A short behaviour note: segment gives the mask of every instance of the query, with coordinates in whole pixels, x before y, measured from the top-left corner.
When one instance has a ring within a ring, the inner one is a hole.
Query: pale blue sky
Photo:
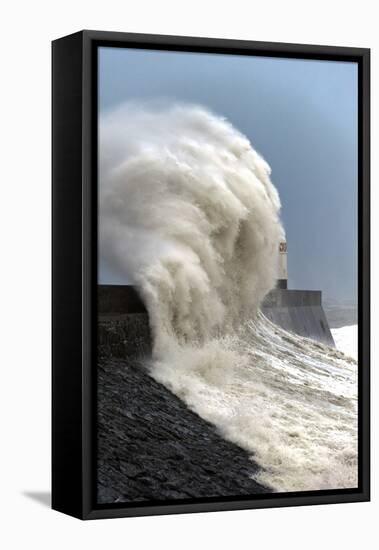
[[[249,138],[255,148],[266,158],[272,169],[272,179],[279,191],[282,203],[282,216],[287,233],[290,288],[309,289],[322,289],[324,298],[350,302],[356,300],[357,274],[357,64],[342,62],[159,51],[101,47],[99,51],[99,108],[101,112],[126,100],[163,98],[198,103],[225,117]],[[100,282],[112,282],[111,274],[100,258]]]

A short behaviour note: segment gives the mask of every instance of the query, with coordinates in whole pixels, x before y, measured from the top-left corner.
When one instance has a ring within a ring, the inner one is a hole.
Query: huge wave
[[[100,172],[99,202],[100,208],[99,239],[100,257],[123,273],[139,290],[148,309],[154,342],[153,357],[149,365],[151,375],[180,397],[198,414],[215,425],[225,437],[249,451],[261,468],[257,479],[277,491],[295,491],[357,487],[357,368],[355,362],[336,350],[286,332],[269,322],[258,309],[262,299],[275,284],[278,264],[278,244],[283,234],[278,194],[270,179],[270,168],[245,137],[224,119],[199,106],[156,103],[145,104],[129,103],[103,115],[99,128]]]

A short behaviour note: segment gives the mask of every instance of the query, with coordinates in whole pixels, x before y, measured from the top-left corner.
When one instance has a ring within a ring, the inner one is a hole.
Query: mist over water
[[[100,124],[100,205],[99,242],[100,254],[107,264],[121,272],[138,288],[148,309],[154,342],[153,357],[149,365],[151,375],[186,402],[188,406],[219,429],[223,436],[248,450],[261,467],[258,480],[278,491],[324,489],[357,486],[357,479],[356,362],[336,350],[290,334],[270,323],[258,310],[264,296],[275,284],[278,262],[278,245],[283,233],[279,215],[280,205],[278,194],[270,179],[270,168],[245,137],[223,119],[198,106],[160,103],[127,103],[102,117]]]

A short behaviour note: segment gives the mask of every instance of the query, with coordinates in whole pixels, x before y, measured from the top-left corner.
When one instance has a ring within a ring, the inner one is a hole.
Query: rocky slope
[[[142,363],[141,357],[150,353],[150,339],[147,314],[133,314],[101,321],[99,326],[98,389],[98,502],[103,503],[170,500],[210,497],[224,497],[250,495],[270,491],[251,479],[258,467],[244,450],[222,438],[215,428],[186,407],[187,406],[163,386],[151,378]]]

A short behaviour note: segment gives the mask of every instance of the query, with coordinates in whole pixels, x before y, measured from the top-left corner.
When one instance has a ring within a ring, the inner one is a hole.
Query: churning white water
[[[189,407],[218,428],[224,437],[247,449],[261,468],[257,479],[277,491],[290,491],[355,487],[357,483],[357,367],[355,361],[334,349],[288,333],[268,321],[259,311],[259,303],[275,283],[278,261],[278,244],[283,232],[279,217],[280,203],[277,192],[270,180],[270,168],[252,147],[249,141],[225,120],[198,106],[129,103],[105,115],[100,123],[100,254],[108,263],[124,273],[139,290],[147,306],[154,339],[154,350],[150,374],[185,401]]]

